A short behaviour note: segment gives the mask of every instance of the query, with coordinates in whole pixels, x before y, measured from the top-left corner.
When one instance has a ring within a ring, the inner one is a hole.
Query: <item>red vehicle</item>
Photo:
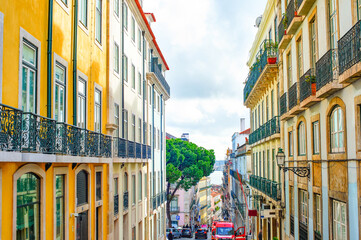
[[[224,221],[225,222],[217,222],[212,230],[212,240],[224,239],[237,240],[246,240],[245,227],[239,227],[235,232],[234,228],[234,224],[232,222],[228,222]]]

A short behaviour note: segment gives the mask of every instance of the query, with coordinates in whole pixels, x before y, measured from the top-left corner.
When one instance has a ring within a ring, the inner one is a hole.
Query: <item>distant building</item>
[[[166,133],[166,139],[175,139],[178,138],[168,133]]]
[[[188,141],[189,143],[189,133],[184,133],[181,135],[181,139],[184,141]]]

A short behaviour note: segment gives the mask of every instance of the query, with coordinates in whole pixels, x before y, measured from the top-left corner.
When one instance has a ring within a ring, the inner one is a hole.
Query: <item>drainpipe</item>
[[[146,55],[145,48],[146,45],[145,40],[145,31],[142,32],[143,44],[143,144],[147,143],[146,142],[145,133],[144,120],[145,122],[145,101],[146,101],[145,97],[146,87],[145,70],[145,63],[144,65]]]
[[[153,140],[152,151],[152,155],[153,171],[153,198],[155,194],[155,166],[154,151],[155,139],[154,128],[155,130],[154,123],[154,103],[155,105],[154,98],[154,83],[152,86],[152,129],[153,127],[152,131],[153,135],[152,136]]]
[[[74,19],[73,26],[74,30],[73,41],[73,125],[77,126],[77,34],[78,14],[78,7],[77,0],[74,0]]]
[[[48,18],[48,37],[47,56],[47,117],[51,119],[51,100],[52,96],[51,91],[52,81],[52,41],[53,21],[53,0],[49,0],[49,8],[48,13],[49,11]]]
[[[162,100],[163,95],[161,93],[160,100],[160,157],[161,175],[161,190],[163,190],[163,157],[163,124],[163,98]]]
[[[124,0],[122,0],[122,10],[121,15],[122,13],[121,30],[121,38],[122,44],[121,42],[122,54],[121,56],[122,60],[122,64],[121,68],[122,74],[122,94],[121,98],[122,96],[122,138],[125,139],[124,126],[124,112],[125,108],[124,99],[124,68],[123,70],[124,62],[124,25],[123,27],[124,21],[124,13],[123,15],[124,9]]]

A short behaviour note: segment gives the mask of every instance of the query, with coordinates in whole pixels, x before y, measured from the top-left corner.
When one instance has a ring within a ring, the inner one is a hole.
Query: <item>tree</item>
[[[171,228],[170,204],[174,197],[174,196],[178,189],[183,189],[186,191],[197,184],[203,176],[209,176],[213,169],[215,158],[214,150],[208,150],[193,143],[179,139],[170,139],[166,141],[166,162],[167,200],[167,205],[166,203],[168,224]],[[174,190],[169,189],[172,183],[175,187]]]

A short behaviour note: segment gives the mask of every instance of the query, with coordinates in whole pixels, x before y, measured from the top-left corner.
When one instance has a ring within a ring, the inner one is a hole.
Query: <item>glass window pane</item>
[[[36,65],[36,50],[28,45],[27,44],[23,44],[22,55],[22,59],[34,66]]]
[[[27,111],[28,110],[27,107],[28,100],[27,99],[27,91],[28,75],[28,68],[24,67],[23,66],[22,81],[22,109],[23,111]]]
[[[35,101],[35,75],[34,71],[30,70],[29,75],[29,107],[28,111],[33,112],[35,112],[35,107],[34,109]]]

